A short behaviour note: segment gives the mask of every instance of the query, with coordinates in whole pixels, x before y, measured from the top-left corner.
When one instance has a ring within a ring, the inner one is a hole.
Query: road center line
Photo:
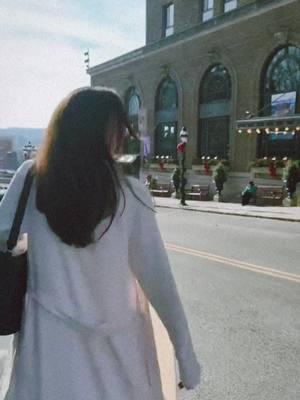
[[[197,250],[180,246],[170,243],[166,243],[166,248],[169,250],[194,256],[199,257],[220,263],[232,266],[238,268],[270,276],[286,280],[297,283],[300,283],[300,275],[289,273],[287,272],[261,266],[241,261],[225,257],[218,255]]]

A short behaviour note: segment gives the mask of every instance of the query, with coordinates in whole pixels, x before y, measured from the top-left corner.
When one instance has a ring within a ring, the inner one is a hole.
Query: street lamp
[[[187,180],[186,182],[185,173],[186,169],[185,165],[186,151],[186,145],[188,141],[188,134],[187,130],[185,126],[183,126],[181,130],[179,135],[180,139],[180,143],[177,146],[177,151],[179,163],[180,171],[180,204],[184,206],[186,206],[187,205],[185,201],[185,187]]]
[[[28,143],[24,145],[23,150],[24,160],[27,160],[35,157],[37,150],[36,146],[34,145],[29,141]]]

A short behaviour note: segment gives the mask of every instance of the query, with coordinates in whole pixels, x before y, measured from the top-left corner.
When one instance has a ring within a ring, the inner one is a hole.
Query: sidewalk
[[[181,206],[178,199],[158,197],[154,197],[153,200],[156,207],[170,208],[175,209],[183,209],[189,211],[194,211],[238,216],[262,218],[277,220],[296,222],[300,222],[300,207],[265,207],[250,205],[244,206],[234,203],[225,203],[210,201],[204,201],[186,200],[188,206]]]

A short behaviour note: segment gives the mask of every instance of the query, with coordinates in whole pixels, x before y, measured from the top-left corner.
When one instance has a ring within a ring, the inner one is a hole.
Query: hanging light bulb
[[[261,132],[259,128],[257,128],[256,131],[257,134],[260,134]]]
[[[240,129],[239,128],[238,133],[242,133],[242,129]]]
[[[268,135],[270,133],[270,129],[268,128],[266,128],[265,131]]]
[[[288,132],[289,131],[289,127],[285,127],[285,131]]]
[[[252,130],[251,129],[247,129],[247,133],[250,133],[248,134],[252,133]]]

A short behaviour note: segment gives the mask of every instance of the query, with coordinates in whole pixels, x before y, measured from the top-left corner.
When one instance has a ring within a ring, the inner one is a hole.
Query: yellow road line
[[[249,263],[242,261],[229,258],[210,253],[205,252],[169,243],[166,243],[166,248],[169,250],[185,254],[191,255],[213,261],[223,264],[250,271],[286,280],[297,283],[300,283],[300,275],[290,273]]]

